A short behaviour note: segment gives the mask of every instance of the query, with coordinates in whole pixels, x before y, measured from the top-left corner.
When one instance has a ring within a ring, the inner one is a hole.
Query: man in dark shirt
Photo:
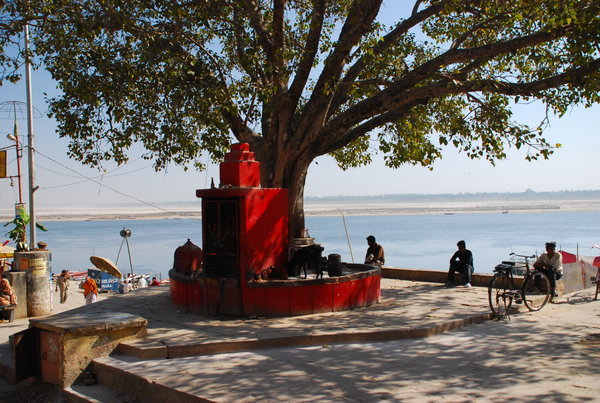
[[[376,243],[376,239],[373,235],[367,236],[368,247],[365,259],[365,264],[373,264],[381,266],[385,263],[384,250],[382,246]]]
[[[458,249],[453,255],[450,261],[450,266],[446,283],[447,286],[454,285],[454,273],[458,272],[462,274],[465,281],[465,287],[471,287],[471,274],[474,270],[473,261],[473,256],[470,250],[466,249],[466,244],[464,240],[462,240],[457,243]]]

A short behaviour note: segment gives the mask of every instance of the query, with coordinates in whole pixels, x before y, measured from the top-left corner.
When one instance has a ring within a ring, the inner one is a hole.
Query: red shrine
[[[260,188],[260,163],[256,160],[247,143],[233,144],[220,167],[220,183],[218,188],[196,190],[197,197],[202,198],[202,265],[198,264],[199,258],[187,259],[175,258],[175,263],[183,261],[190,262],[189,267],[175,267],[170,272],[171,299],[180,310],[206,315],[287,316],[342,310],[370,305],[378,301],[380,296],[380,268],[364,265],[346,264],[346,272],[338,276],[319,278],[260,279],[260,272],[269,268],[285,270],[291,252],[303,246],[289,248],[288,227],[288,198],[287,189],[273,188]],[[177,251],[197,255],[188,242]]]

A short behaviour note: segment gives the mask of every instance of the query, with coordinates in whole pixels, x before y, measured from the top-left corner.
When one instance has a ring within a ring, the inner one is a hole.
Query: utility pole
[[[27,103],[27,116],[28,138],[28,157],[29,179],[29,205],[30,227],[30,239],[29,243],[31,249],[36,247],[36,221],[34,195],[36,189],[35,184],[34,155],[33,115],[31,77],[31,67],[29,49],[29,33],[28,24],[25,24],[24,30],[25,52],[26,85]]]

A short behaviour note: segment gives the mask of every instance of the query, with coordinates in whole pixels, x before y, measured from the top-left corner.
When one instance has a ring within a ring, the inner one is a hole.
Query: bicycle
[[[539,311],[551,300],[552,296],[549,278],[543,272],[530,268],[529,260],[535,258],[535,255],[529,256],[512,253],[510,255],[514,257],[519,257],[524,259],[522,266],[516,266],[514,261],[504,261],[494,268],[494,274],[488,288],[488,297],[490,306],[493,313],[499,317],[506,316],[513,302],[517,304],[524,303],[527,308],[531,311]],[[521,286],[517,288],[513,273],[514,269],[524,267],[523,280]]]

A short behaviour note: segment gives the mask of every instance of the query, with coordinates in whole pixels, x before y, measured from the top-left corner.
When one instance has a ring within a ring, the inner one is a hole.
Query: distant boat
[[[447,215],[454,215],[454,213],[446,212],[446,213],[443,214]]]
[[[508,210],[504,210],[503,212],[502,210],[502,214],[508,214]]]
[[[80,271],[72,270],[68,270],[69,276],[71,280],[75,281],[79,281],[84,280],[87,276],[88,272],[87,270],[83,271],[79,270]],[[53,273],[53,277],[56,277],[60,275],[60,273]]]

